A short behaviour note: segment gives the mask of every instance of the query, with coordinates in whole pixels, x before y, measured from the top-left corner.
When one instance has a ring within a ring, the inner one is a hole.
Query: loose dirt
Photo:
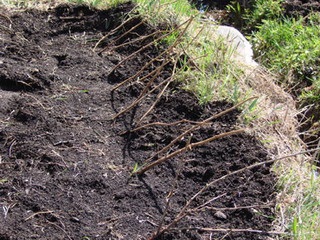
[[[112,91],[115,86],[137,73],[140,69],[165,50],[165,46],[158,44],[150,44],[160,33],[146,39],[142,37],[160,30],[165,30],[165,26],[154,29],[137,16],[128,18],[128,13],[132,14],[133,5],[125,4],[113,9],[100,11],[81,6],[62,5],[46,12],[37,10],[10,11],[1,8],[0,23],[0,188],[0,239],[148,239],[158,228],[171,223],[189,199],[208,183],[229,173],[257,162],[268,160],[267,152],[255,138],[246,134],[240,134],[222,138],[179,155],[151,169],[141,176],[131,176],[134,164],[139,164],[170,143],[180,134],[195,124],[232,106],[226,102],[216,102],[199,106],[195,96],[180,89],[176,83],[172,84],[140,125],[157,122],[170,123],[184,119],[189,120],[175,125],[153,125],[134,132],[130,131],[137,126],[142,116],[154,102],[160,90],[156,89],[132,109],[116,118],[111,118],[134,102],[152,77],[140,79],[163,64],[162,68],[150,88],[165,82],[172,75],[173,63],[165,63],[165,55],[145,68],[137,80]],[[184,218],[157,239],[268,239],[274,215],[273,210],[275,203],[275,179],[268,164],[226,178],[216,183],[192,202]],[[166,151],[165,155],[194,142],[234,129],[239,111],[235,110],[214,120],[190,134]],[[143,50],[126,61],[120,62],[139,49]],[[95,44],[105,36],[96,49]],[[114,47],[133,41],[122,47]],[[153,157],[153,161],[164,155]],[[250,229],[261,230],[255,233]]]

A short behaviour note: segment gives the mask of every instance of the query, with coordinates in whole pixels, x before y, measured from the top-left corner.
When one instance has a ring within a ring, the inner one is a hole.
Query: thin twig
[[[49,210],[47,211],[41,211],[34,213],[28,217],[24,219],[26,220],[24,221],[27,221],[38,215],[45,214],[49,214],[55,212],[50,210]]]
[[[175,177],[173,185],[169,193],[166,198],[165,212],[163,213],[162,218],[159,224],[156,232],[160,232],[163,225],[166,216],[169,211],[170,203],[178,184],[178,178],[180,174],[182,168],[180,167]]]
[[[191,150],[192,148],[200,146],[212,141],[228,136],[241,133],[244,132],[244,129],[237,129],[239,130],[235,130],[223,133],[206,139],[201,141],[189,144],[188,144],[184,147],[175,151],[174,152],[155,161],[147,165],[146,165],[136,172],[135,174],[140,175],[142,174],[151,168],[162,163],[163,162],[171,158],[188,150]]]
[[[142,36],[131,41],[123,43],[123,44],[118,45],[111,47],[113,48],[107,49],[109,48],[104,49],[104,51],[108,50],[109,52],[114,51],[119,48],[122,47],[133,44],[137,42],[141,41],[148,38],[161,32],[161,31],[158,30],[148,35]]]
[[[129,18],[122,23],[117,27],[101,38],[96,44],[93,49],[94,52],[95,50],[98,46],[99,46],[102,41],[103,41],[111,35],[115,33],[122,27],[134,18],[132,17],[130,18]]]
[[[213,120],[222,116],[236,109],[248,101],[258,98],[256,97],[251,97],[223,111],[208,118],[196,125],[191,127],[191,128],[181,134],[172,141],[166,146],[154,154],[145,161],[145,162],[149,162],[155,158],[155,157],[164,152],[170,149],[173,145],[179,141],[185,136],[198,128],[208,123]]]
[[[143,125],[144,126],[141,126],[129,131],[129,132],[133,132],[141,130],[141,129],[150,127],[155,126],[173,126],[185,123],[195,124],[199,125],[203,125],[203,122],[191,121],[192,120],[183,119],[181,120],[170,123],[159,122],[155,122]],[[204,123],[207,124],[211,124],[209,123]]]
[[[157,72],[156,73],[147,84],[136,100],[132,103],[126,108],[113,116],[111,119],[112,120],[116,119],[118,117],[124,113],[130,110],[135,106],[143,99],[147,92],[149,88],[156,78],[160,73],[163,68],[167,63],[167,61],[165,61],[162,65],[157,68]]]
[[[68,238],[70,240],[74,240],[67,234],[68,233],[64,230],[65,229],[56,224],[47,220],[48,223],[54,225],[55,226],[64,232],[64,233]]]
[[[112,90],[113,91],[117,89],[126,83],[129,82],[137,77],[150,65],[154,62],[160,60],[162,56],[173,50],[173,49],[179,42],[182,36],[183,36],[190,25],[193,19],[194,18],[190,18],[190,19],[180,25],[166,34],[161,36],[157,39],[150,43],[150,44],[154,42],[158,41],[163,38],[169,35],[178,29],[186,23],[187,23],[187,25],[179,35],[173,44],[164,51],[160,53],[157,57],[154,58],[143,66],[139,71],[132,76],[115,86]],[[155,72],[156,72],[156,69],[151,72],[140,79],[139,80],[141,81],[145,79],[151,75]],[[125,59],[120,62],[113,68],[111,72],[113,72],[116,68],[122,64],[122,62],[123,62],[127,60]],[[140,51],[141,50],[137,50],[136,53]]]
[[[157,42],[162,39],[163,39],[168,36],[175,31],[185,24],[187,23],[187,25],[185,29],[186,30],[190,24],[192,22],[193,18],[191,18],[189,19],[180,25],[178,27],[163,35],[162,35],[153,41],[139,49],[133,53],[126,57],[113,67],[110,72],[112,72],[125,62],[140,52],[151,46],[156,42]],[[163,52],[167,52],[167,49],[166,51]],[[179,36],[177,39],[178,40]]]
[[[261,205],[253,205],[247,206],[229,207],[220,208],[218,207],[210,207],[206,206],[204,206],[208,204],[207,202],[196,208],[188,210],[188,212],[194,212],[201,211],[203,208],[215,211],[231,211],[245,209],[249,209],[256,208],[260,209],[265,208],[270,208],[271,204]]]
[[[206,202],[198,207],[194,209],[189,210],[192,211],[196,211],[200,210],[205,207],[210,203],[211,203],[216,200],[228,194],[226,193],[224,193],[211,199]]]
[[[144,23],[145,23],[145,20],[141,20],[143,21],[137,22],[139,23],[135,25],[121,35],[112,41],[116,42],[122,38],[126,35],[128,34],[137,28]],[[99,52],[99,54],[103,52],[104,51],[106,50],[103,50]]]
[[[140,124],[145,117],[149,114],[158,102],[170,84],[173,80],[174,72],[175,74],[176,66],[177,62],[175,62],[172,72],[171,76],[167,83],[162,90],[157,96],[155,101],[154,101],[152,105],[143,115],[136,124],[136,125],[140,125]]]
[[[190,228],[185,229],[188,230],[197,230],[202,231],[219,232],[223,232],[234,233],[245,232],[262,234],[277,235],[291,235],[287,233],[286,232],[274,231],[267,231],[255,229],[236,229],[229,228],[231,229],[215,228],[204,228],[192,227]],[[182,230],[180,227],[179,230]]]
[[[313,155],[313,163],[317,162],[317,160],[319,156],[319,150],[317,151],[315,151]],[[320,149],[320,138],[318,139],[317,148]]]
[[[113,92],[114,91],[126,83],[129,82],[141,74],[145,68],[155,61],[157,60],[161,60],[157,58],[159,57],[155,58],[150,61],[136,73],[132,76],[123,81],[115,86],[111,91]],[[146,75],[139,79],[139,81],[144,81],[144,80],[152,75],[158,71],[158,68],[155,69]],[[168,59],[166,63],[168,63],[171,61],[169,60]]]
[[[188,214],[188,209],[192,202],[200,195],[210,187],[218,182],[223,180],[229,177],[240,173],[260,166],[269,164],[292,157],[303,154],[305,154],[320,150],[319,148],[315,148],[317,149],[308,150],[295,153],[274,159],[269,160],[258,163],[253,164],[240,169],[225,175],[219,178],[214,180],[207,184],[201,189],[193,196],[189,199],[185,205],[177,215],[173,221],[166,226],[162,228],[162,230],[156,235],[154,234],[150,240],[154,239],[158,236],[162,234],[170,229]]]

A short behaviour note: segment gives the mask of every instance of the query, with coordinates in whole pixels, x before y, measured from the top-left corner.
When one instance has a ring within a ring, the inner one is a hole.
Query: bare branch
[[[171,158],[188,150],[191,150],[192,148],[200,146],[212,141],[228,136],[241,133],[244,132],[244,129],[238,129],[240,130],[235,130],[220,134],[206,139],[195,143],[189,144],[188,144],[184,147],[178,150],[151,163],[145,166],[133,174],[135,174],[139,175],[142,174],[153,167],[162,163]]]

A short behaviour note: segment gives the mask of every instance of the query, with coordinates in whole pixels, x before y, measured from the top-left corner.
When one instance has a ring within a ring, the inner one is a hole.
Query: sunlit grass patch
[[[265,20],[257,32],[252,39],[256,53],[259,57],[261,62],[271,70],[280,74],[283,78],[282,82],[290,86],[291,87],[296,85],[309,86],[313,86],[308,92],[301,95],[301,97],[310,99],[311,101],[319,99],[319,93],[320,71],[319,63],[320,55],[320,13],[314,13],[308,16],[308,22],[305,18],[301,17],[297,20],[290,18],[285,18],[282,20]]]
[[[294,240],[302,240],[319,239],[320,229],[320,198],[319,194],[320,188],[320,180],[319,175],[314,167],[307,162],[306,161],[302,167],[300,162],[293,162],[276,166],[276,171],[280,173],[279,176],[278,187],[280,191],[278,206],[278,211],[284,216],[282,224],[286,225]]]

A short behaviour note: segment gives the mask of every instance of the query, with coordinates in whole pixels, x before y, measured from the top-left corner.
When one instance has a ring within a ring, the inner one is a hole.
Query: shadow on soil
[[[192,121],[200,121],[231,106],[228,102],[216,102],[200,107],[194,95],[172,87],[160,99],[142,123],[161,122],[171,123],[183,119],[191,120],[174,126],[157,125],[129,134],[118,135],[131,129],[155,100],[160,90],[155,90],[131,110],[111,122],[111,117],[134,101],[151,78],[126,84],[112,92],[113,87],[133,75],[165,49],[166,47],[152,44],[113,70],[115,66],[132,53],[152,42],[157,36],[141,38],[156,31],[137,17],[128,18],[127,14],[134,7],[130,4],[125,4],[113,9],[99,11],[83,6],[62,5],[47,12],[32,10],[13,12],[1,8],[0,23],[0,100],[0,239],[145,239],[156,230],[166,212],[163,224],[170,223],[189,199],[209,182],[224,175],[254,163],[267,160],[267,152],[254,137],[243,134],[227,137],[188,151],[150,170],[140,177],[129,178],[132,168],[136,162],[140,163],[168,144],[181,133],[192,126]],[[190,213],[168,232],[162,235],[162,239],[267,239],[267,234],[244,232],[231,232],[227,229],[254,229],[266,231],[272,230],[275,178],[270,172],[270,166],[262,166],[225,179],[219,182],[197,198],[190,207]],[[234,129],[239,111],[233,111],[194,132],[168,150],[167,154],[184,146],[188,141],[195,142]],[[171,76],[173,63],[166,63],[151,88]],[[144,68],[142,75],[147,75],[163,63],[163,58]],[[166,207],[166,198],[171,190],[172,194],[168,210]],[[94,46],[103,36],[107,37],[94,50]],[[222,229],[227,231],[208,231],[207,228]],[[127,31],[137,24],[141,24],[131,32]],[[114,47],[132,41],[121,47]]]

